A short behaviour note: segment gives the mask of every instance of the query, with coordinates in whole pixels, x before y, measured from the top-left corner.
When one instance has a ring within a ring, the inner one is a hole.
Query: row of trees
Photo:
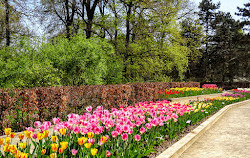
[[[3,86],[10,87],[13,76],[20,78],[27,75],[19,72],[11,73],[7,63],[15,58],[31,54],[25,61],[34,63],[34,54],[49,61],[51,68],[58,70],[54,75],[57,81],[48,83],[50,76],[41,86],[54,85],[106,84],[125,82],[164,81],[227,81],[231,81],[237,77],[247,77],[249,65],[247,59],[249,55],[248,43],[249,35],[243,31],[244,26],[249,26],[249,19],[242,22],[234,20],[229,13],[218,12],[219,4],[213,4],[211,0],[203,0],[200,4],[198,13],[194,12],[195,8],[189,0],[162,0],[158,1],[148,0],[60,0],[42,0],[38,2],[31,0],[0,0],[1,28],[0,35],[2,70],[0,78]],[[39,21],[46,35],[46,40],[40,44],[24,37],[32,37],[36,34],[29,31],[23,21]],[[239,15],[244,17],[249,18],[249,4],[247,3],[244,8],[239,8]],[[14,86],[39,86],[33,78],[32,83],[20,84],[15,83]],[[95,70],[91,68],[96,60],[100,60],[101,66]],[[95,80],[87,81],[87,78],[94,78],[95,74],[100,78]],[[106,43],[105,45],[110,48],[108,52],[101,43]],[[45,66],[41,66],[37,71],[42,70]],[[82,74],[87,70],[92,70],[88,73]],[[24,47],[28,42],[29,48]],[[89,56],[99,56],[93,58]],[[100,49],[97,44],[101,45]]]
[[[220,7],[220,3],[215,4],[210,0],[203,0],[199,6],[200,11],[198,13],[205,32],[205,37],[203,41],[204,47],[202,51],[202,57],[199,65],[202,69],[202,71],[198,72],[204,74],[204,77],[209,81],[228,81],[232,82],[236,79],[247,80],[249,81],[249,64],[250,60],[249,45],[250,40],[249,37],[249,17],[250,3],[244,4],[245,8],[239,8],[238,6],[239,13],[235,13],[243,17],[243,22],[237,21],[228,13],[217,11]],[[242,30],[246,29],[245,34]],[[247,28],[243,28],[246,26]]]

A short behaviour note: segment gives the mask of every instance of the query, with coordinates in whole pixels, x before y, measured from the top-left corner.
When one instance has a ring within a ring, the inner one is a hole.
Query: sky
[[[230,12],[232,16],[235,20],[240,20],[241,17],[236,15],[235,16],[235,12],[238,12],[237,6],[241,8],[244,8],[244,5],[243,4],[250,2],[250,0],[212,0],[214,4],[215,3],[218,3],[219,1],[221,2],[220,9],[218,10],[225,12]],[[38,24],[33,24],[29,26],[32,26],[31,30],[32,28],[36,28],[35,29],[34,31],[41,36],[42,36],[43,32],[41,26],[39,26]],[[189,1],[193,1],[195,4],[198,11],[198,7],[199,3],[203,0],[191,0]],[[35,25],[35,27],[33,26]]]
[[[235,15],[235,12],[238,12],[237,6],[241,8],[244,8],[244,5],[242,4],[245,4],[249,2],[250,2],[250,0],[211,0],[214,1],[212,2],[216,4],[220,1],[221,4],[219,10],[225,12],[230,12],[232,16],[235,20],[240,20],[240,16]],[[190,0],[196,3],[196,4],[198,8],[199,3],[203,0]]]

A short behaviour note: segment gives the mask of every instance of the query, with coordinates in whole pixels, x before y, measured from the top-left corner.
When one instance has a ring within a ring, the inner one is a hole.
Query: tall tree
[[[213,48],[212,50],[213,54],[211,58],[213,65],[213,71],[216,74],[221,74],[220,77],[217,75],[217,80],[220,80],[224,82],[228,80],[232,82],[237,71],[236,69],[238,68],[237,63],[234,62],[238,60],[236,60],[240,55],[237,48],[237,44],[238,44],[237,40],[241,35],[240,31],[242,28],[239,21],[235,21],[231,16],[230,13],[219,12],[216,16],[215,20],[212,22],[212,26],[215,30],[215,34],[212,38],[213,44]],[[211,78],[216,79],[216,75]]]
[[[190,19],[192,18],[186,18],[188,19],[184,19],[181,23],[181,33],[184,40],[183,44],[189,48],[188,59],[188,69],[186,73],[185,74],[186,79],[191,80],[197,77],[199,73],[198,63],[202,55],[201,48],[202,43],[202,39],[204,35],[202,30],[202,26],[200,25],[198,20]]]
[[[5,0],[5,17],[6,31],[6,46],[10,46],[10,22],[9,24],[10,15],[9,17],[10,12],[10,8],[9,1],[7,0]]]
[[[41,14],[41,20],[42,24],[46,23],[45,24],[48,30],[48,32],[52,33],[55,29],[59,34],[60,30],[62,32],[66,31],[66,35],[67,39],[70,39],[71,33],[73,32],[72,30],[74,22],[77,9],[76,4],[76,0],[61,0],[57,1],[51,0],[41,0],[41,7],[39,11]],[[61,30],[57,28],[61,26],[63,26],[65,27],[61,29],[63,30]]]
[[[95,18],[96,9],[98,6],[98,4],[103,0],[80,0],[79,4],[80,4],[79,6],[78,13],[82,19],[85,23],[86,25],[85,31],[86,33],[86,37],[89,38],[93,35],[92,34],[93,30],[92,31],[94,16]],[[88,16],[85,16],[86,15]]]
[[[15,40],[20,37],[24,35],[26,35],[26,33],[24,29],[25,28],[22,24],[21,22],[22,18],[21,16],[21,12],[17,10],[17,6],[12,1],[8,0],[0,0],[0,41],[0,45],[5,46],[9,46],[13,43],[15,43]]]
[[[237,8],[239,12],[234,14],[237,14],[235,15],[242,16],[242,20],[244,20],[240,23],[243,24],[245,26],[249,27],[248,28],[247,30],[249,31],[250,29],[249,25],[250,27],[250,3],[248,3],[244,4],[244,6],[246,8],[242,8],[238,7]]]
[[[202,69],[204,72],[199,73],[204,75],[200,77],[205,79],[206,80],[210,80],[211,82],[211,73],[209,78],[208,74],[209,76],[208,71],[212,70],[211,69],[211,62],[210,55],[211,53],[209,49],[211,48],[211,42],[210,40],[213,33],[213,31],[211,27],[211,23],[214,19],[216,14],[216,10],[219,9],[220,5],[220,3],[215,4],[211,1],[213,0],[202,0],[202,3],[201,1],[198,8],[201,10],[198,12],[199,18],[201,22],[205,29],[205,37],[204,39],[205,49],[203,53],[201,61],[201,65]]]

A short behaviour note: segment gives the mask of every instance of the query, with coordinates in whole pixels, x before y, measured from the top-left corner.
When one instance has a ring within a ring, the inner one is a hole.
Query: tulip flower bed
[[[221,96],[235,97],[243,97],[250,98],[250,91],[242,89],[241,90],[235,89],[233,89],[233,94],[229,93],[224,94]]]
[[[199,87],[201,83],[197,82],[178,83],[180,82],[149,82],[147,83],[132,83],[112,85],[93,85],[71,86],[47,87],[24,88],[10,89],[0,89],[0,135],[4,135],[4,128],[11,127],[13,131],[17,132],[25,130],[25,127],[32,125],[35,120],[43,121],[50,120],[55,117],[59,117],[63,119],[67,119],[67,114],[73,113],[84,114],[84,109],[88,106],[92,106],[95,108],[99,105],[103,106],[106,109],[116,108],[120,105],[128,106],[140,102],[147,101],[145,100],[154,101],[159,100],[159,95],[155,92],[161,89],[165,89],[173,87]]]
[[[161,99],[165,100],[163,99],[174,98],[183,97],[192,96],[201,95],[217,93],[221,93],[222,91],[222,89],[214,86],[212,87],[199,88],[197,87],[190,87],[176,88],[172,88],[168,90],[163,91],[159,91],[160,96],[160,100]]]
[[[52,133],[49,133],[49,128],[51,128],[51,122],[47,121],[44,122],[36,121],[33,127],[28,127],[24,133],[18,135],[19,139],[18,144],[12,144],[12,140],[15,135],[9,127],[5,129],[6,139],[0,139],[0,144],[5,152],[0,153],[0,157],[19,157],[23,158],[32,157],[52,157],[50,158],[61,157],[123,157],[127,158],[147,156],[149,153],[154,152],[153,146],[164,142],[166,136],[170,139],[174,139],[184,129],[190,125],[200,121],[207,116],[217,111],[226,105],[246,99],[246,97],[217,97],[201,102],[195,102],[185,105],[177,103],[172,104],[168,101],[146,102],[141,102],[133,106],[114,108],[110,110],[105,110],[102,106],[98,106],[94,111],[91,106],[86,108],[86,113],[80,115],[71,113],[67,117],[67,121],[62,121],[58,118],[53,118],[54,129]],[[34,132],[36,128],[39,132]],[[32,145],[34,149],[30,146]]]

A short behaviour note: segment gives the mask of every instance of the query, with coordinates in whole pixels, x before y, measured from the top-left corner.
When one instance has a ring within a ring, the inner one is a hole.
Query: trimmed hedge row
[[[167,83],[159,82],[152,82],[148,83],[132,83],[112,85],[97,85],[75,86],[47,87],[43,87],[28,89],[0,89],[0,136],[3,132],[3,129],[10,126],[13,130],[20,131],[24,130],[24,128],[31,125],[35,120],[45,121],[46,120],[50,120],[54,117],[66,118],[67,114],[74,112],[75,113],[81,114],[85,111],[85,107],[90,105],[94,108],[100,105],[106,109],[110,109],[114,107],[119,107],[120,105],[127,106],[135,103],[147,101],[157,101],[159,98],[158,91],[174,87],[200,87],[200,82],[194,82],[185,83],[171,82]]]

